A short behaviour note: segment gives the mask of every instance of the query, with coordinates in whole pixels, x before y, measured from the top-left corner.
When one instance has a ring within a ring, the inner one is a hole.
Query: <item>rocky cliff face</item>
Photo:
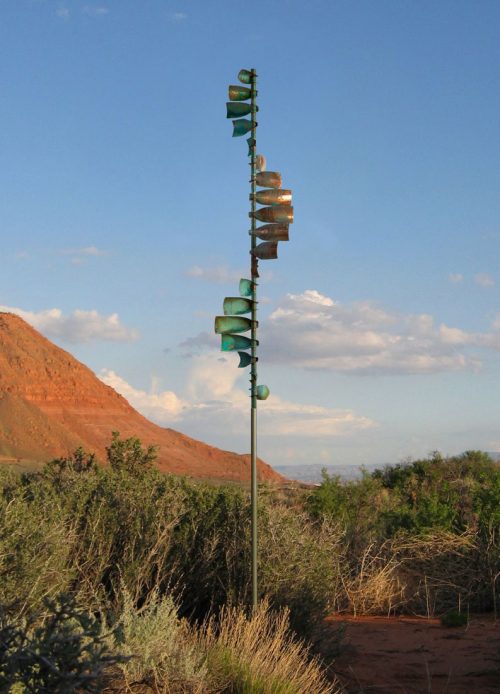
[[[159,427],[135,411],[124,398],[99,380],[92,371],[41,335],[18,316],[0,312],[0,462],[13,460],[44,461],[71,453],[79,446],[96,453],[101,462],[105,460],[105,447],[110,443],[112,431],[119,431],[122,437],[138,436],[145,445],[154,444],[159,446],[157,465],[163,471],[178,474],[246,482],[250,477],[249,457],[215,448],[170,429]],[[260,480],[283,481],[282,477],[268,465],[259,460],[258,473]]]

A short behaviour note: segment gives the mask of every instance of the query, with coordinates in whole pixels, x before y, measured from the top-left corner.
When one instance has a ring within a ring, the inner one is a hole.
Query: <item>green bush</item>
[[[218,487],[162,474],[150,466],[155,452],[133,437],[123,441],[115,434],[109,448],[110,466],[102,469],[83,450],[48,464],[41,473],[22,475],[0,468],[0,603],[13,605],[18,617],[38,610],[44,598],[70,591],[84,608],[99,615],[121,614],[125,594],[137,610],[151,603],[152,597],[173,596],[181,616],[198,621],[225,605],[248,605],[250,601],[251,510],[247,491],[237,487]],[[344,483],[325,474],[321,487],[288,497],[262,485],[259,494],[259,589],[273,608],[289,608],[292,628],[306,636],[330,609],[379,612],[401,610],[434,615],[455,607],[497,611],[500,599],[500,468],[481,453],[470,452],[450,459],[437,457],[365,474],[359,482]]]
[[[39,608],[46,597],[53,597],[68,587],[77,572],[71,561],[72,548],[76,537],[74,519],[68,516],[64,508],[64,502],[59,493],[41,478],[16,475],[8,470],[0,469],[0,604],[16,604],[19,613]]]
[[[345,537],[337,554],[344,595],[341,590],[336,605],[349,609],[384,609],[403,609],[432,614],[462,603],[475,610],[493,610],[497,615],[500,602],[500,465],[481,452],[469,451],[459,456],[445,458],[436,452],[429,459],[406,463],[378,470],[356,482],[344,483],[325,474],[322,485],[310,493],[306,503],[309,514],[314,520],[328,519],[337,522],[344,529]]]
[[[4,475],[0,505],[4,521],[0,537],[0,559],[7,579],[0,587],[0,599],[6,604],[19,597],[21,612],[36,607],[44,596],[68,590],[75,593],[81,603],[96,611],[105,603],[112,610],[121,610],[122,584],[135,605],[141,606],[154,591],[174,594],[182,615],[201,620],[211,611],[227,604],[250,604],[251,511],[248,495],[243,489],[235,487],[217,487],[164,475],[153,469],[140,469],[140,485],[136,482],[138,473],[120,465],[103,469],[92,465],[74,464],[75,460],[87,460],[83,455],[71,457],[48,464],[41,474],[20,476]],[[305,634],[316,619],[321,618],[333,603],[330,596],[335,564],[331,559],[335,544],[321,523],[313,523],[304,512],[297,513],[262,488],[259,515],[259,587],[275,607],[289,606],[293,626]],[[113,443],[120,449],[120,441],[115,436]]]
[[[290,615],[290,622],[293,629],[303,636],[309,637],[316,626],[333,607],[338,576],[336,557],[341,550],[340,545],[341,536],[337,527],[328,522],[312,523],[304,511],[297,509],[290,509],[280,504],[274,503],[271,496],[263,496],[259,508],[259,586],[263,594],[267,596],[272,608],[288,608]]]
[[[92,615],[78,607],[73,597],[62,595],[56,600],[44,599],[44,613],[33,616],[21,627],[4,613],[0,613],[0,691],[5,692],[13,690],[41,694],[70,694],[77,691],[94,693],[102,691],[105,670],[111,666],[126,660],[123,656],[112,654],[107,646],[107,636],[102,633],[100,624]]]
[[[450,610],[442,615],[440,620],[442,625],[446,627],[456,627],[465,626],[468,622],[468,618],[466,614],[458,612],[457,610]]]
[[[121,439],[118,431],[112,432],[112,441],[109,447],[106,448],[108,462],[113,470],[118,471],[127,472],[133,475],[139,475],[146,471],[151,470],[157,455],[158,446],[149,445],[145,450],[137,437],[131,437],[127,439]]]

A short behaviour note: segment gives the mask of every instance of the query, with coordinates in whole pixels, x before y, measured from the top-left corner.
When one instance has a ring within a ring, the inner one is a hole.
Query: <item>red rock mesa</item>
[[[106,461],[105,447],[110,444],[112,431],[119,431],[122,438],[137,436],[144,445],[154,444],[159,446],[157,465],[163,472],[222,480],[247,481],[251,478],[249,456],[224,451],[188,437],[174,430],[161,427],[151,422],[134,410],[124,398],[99,380],[92,371],[66,352],[49,341],[18,316],[8,313],[0,313],[0,462],[44,462],[60,456],[67,456],[80,446],[89,452],[95,452],[100,461]],[[281,482],[285,479],[263,462],[258,461],[259,480]]]

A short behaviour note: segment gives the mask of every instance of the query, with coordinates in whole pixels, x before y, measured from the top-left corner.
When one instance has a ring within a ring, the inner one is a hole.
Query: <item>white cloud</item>
[[[193,358],[186,390],[188,398],[193,402],[197,403],[216,400],[235,400],[235,384],[238,379],[245,375],[245,371],[237,368],[237,355],[229,355],[228,362],[219,362],[220,354],[215,352]]]
[[[188,16],[186,13],[182,12],[173,12],[168,15],[169,20],[173,22],[178,23],[182,22],[186,20]]]
[[[451,283],[455,284],[462,283],[464,279],[463,275],[459,273],[451,273],[448,275],[448,279]]]
[[[87,263],[90,258],[102,257],[108,255],[107,251],[100,249],[95,246],[88,246],[83,248],[63,249],[59,251],[60,255],[69,257],[70,261],[73,265],[83,265]]]
[[[321,306],[331,307],[335,305],[335,303],[332,299],[321,294],[316,290],[305,290],[302,295],[289,295],[296,303],[311,304],[315,304]]]
[[[97,17],[106,15],[109,13],[109,9],[104,6],[95,6],[87,5],[82,8],[82,13],[92,17]]]
[[[291,364],[308,369],[321,369],[345,372],[371,373],[375,372],[420,374],[480,368],[481,363],[477,355],[468,353],[471,347],[500,348],[500,336],[488,333],[470,333],[459,328],[436,324],[430,314],[400,314],[388,311],[369,301],[342,305],[314,290],[308,290],[298,295],[289,294],[261,326],[260,335],[262,356],[269,361]]]
[[[61,250],[60,253],[62,255],[71,257],[71,262],[75,264],[81,264],[85,262],[88,258],[93,257],[100,257],[108,255],[107,251],[100,249],[93,245],[81,248],[65,249]]]
[[[152,386],[150,392],[134,388],[126,380],[122,378],[112,370],[102,369],[99,376],[102,381],[124,396],[131,405],[145,416],[163,425],[177,421],[181,415],[185,405],[181,399],[172,391],[163,391],[157,392],[157,385],[152,378]]]
[[[55,12],[56,16],[65,21],[69,20],[70,16],[70,12],[68,8],[63,7],[59,7]]]
[[[248,430],[249,398],[248,392],[238,387],[238,381],[248,378],[248,371],[237,370],[237,358],[220,361],[219,353],[213,352],[194,359],[186,384],[186,397],[181,397],[170,391],[159,392],[153,387],[149,393],[135,388],[112,370],[103,369],[99,377],[120,393],[143,414],[160,424],[174,422],[205,432],[217,431],[223,422],[224,430],[241,435]],[[376,422],[366,417],[357,415],[351,411],[289,402],[272,393],[270,399],[259,404],[259,431],[265,436],[319,438],[346,437],[377,426]]]
[[[78,252],[83,255],[92,256],[102,256],[107,255],[107,252],[98,248],[94,246],[90,246],[79,249],[78,248]]]
[[[348,436],[360,431],[373,428],[378,425],[374,421],[366,417],[356,415],[350,410],[336,409],[313,405],[305,405],[288,402],[276,396],[272,396],[269,400],[261,405],[260,414],[261,423],[259,428],[263,434],[273,434],[285,436],[297,436],[318,438],[323,437],[329,437]]]
[[[127,341],[137,338],[137,332],[122,325],[117,312],[107,316],[99,314],[96,310],[88,311],[77,309],[68,315],[64,315],[61,309],[55,308],[34,312],[15,307],[0,306],[0,312],[9,312],[18,315],[46,336],[50,338],[58,338],[64,341],[74,343],[88,342],[92,340]]]
[[[489,274],[485,273],[477,273],[474,277],[474,281],[479,285],[485,287],[491,287],[495,286],[495,281]]]
[[[476,335],[476,344],[483,347],[496,350],[500,350],[500,333],[490,333],[480,334]]]
[[[450,328],[443,324],[439,328],[439,336],[444,344],[457,345],[464,345],[471,342],[471,335],[465,331],[458,328]]]

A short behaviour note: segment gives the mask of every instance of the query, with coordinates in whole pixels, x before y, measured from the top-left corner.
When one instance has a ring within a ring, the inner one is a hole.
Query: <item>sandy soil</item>
[[[443,627],[437,619],[402,617],[397,618],[336,616],[328,619],[324,636],[330,632],[331,644],[335,642],[340,623],[344,623],[345,631],[340,654],[334,658],[331,667],[349,693],[393,694],[487,694],[500,693],[500,620],[495,622],[491,616],[472,617],[467,627],[449,628]]]

